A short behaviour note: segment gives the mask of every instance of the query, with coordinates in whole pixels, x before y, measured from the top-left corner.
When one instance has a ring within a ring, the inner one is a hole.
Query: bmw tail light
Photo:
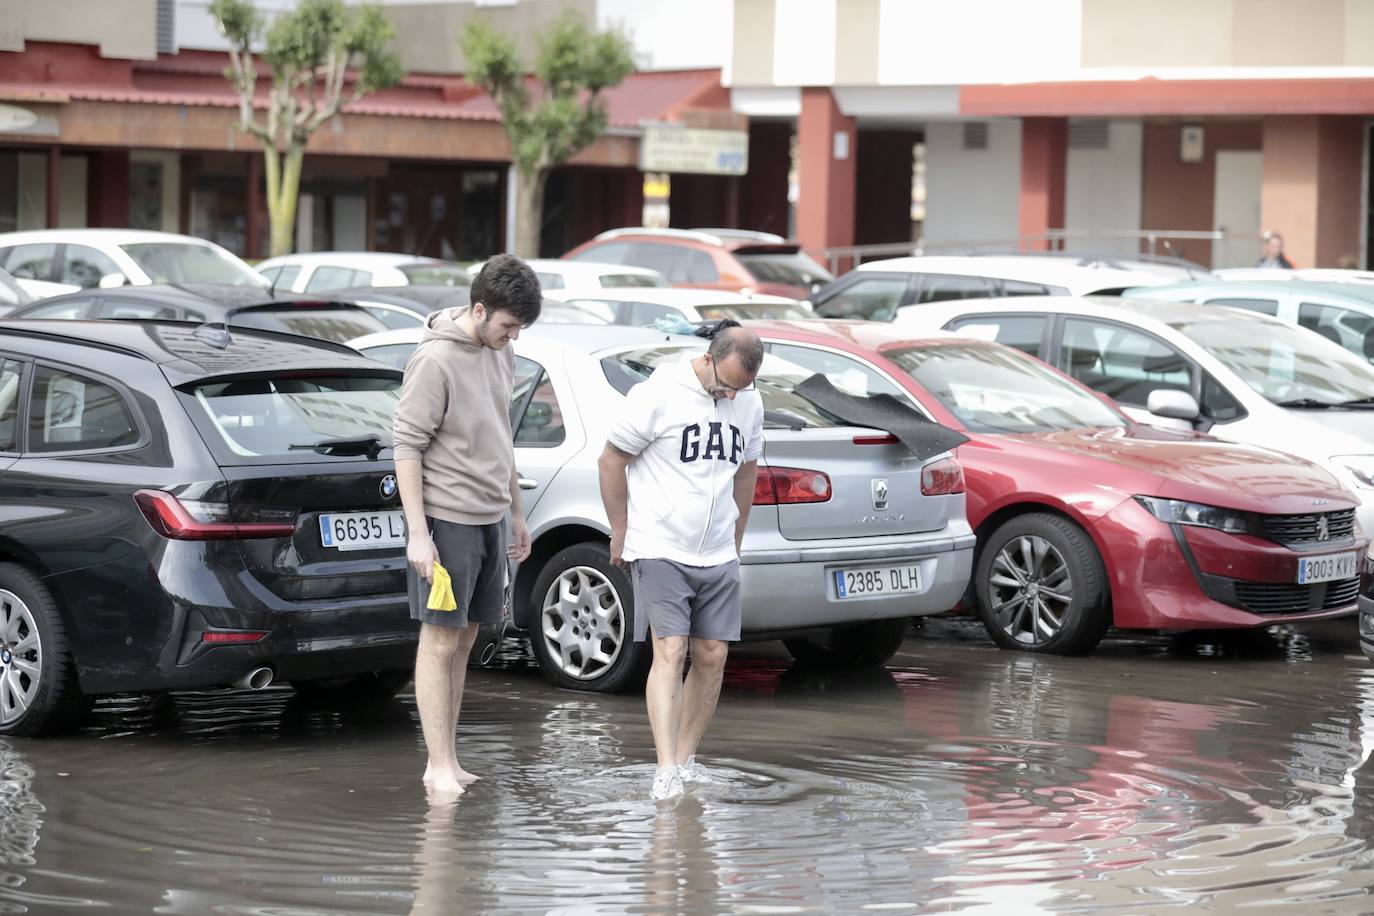
[[[921,493],[926,496],[952,495],[965,492],[965,482],[962,466],[953,458],[945,458],[928,464],[921,469]]]
[[[831,497],[831,483],[828,475],[818,471],[781,467],[759,466],[753,500],[753,505],[777,505],[827,502]]]
[[[166,491],[154,490],[138,490],[133,498],[153,529],[162,537],[179,540],[207,540],[288,537],[295,533],[295,522],[269,522],[243,523],[227,521],[227,506],[221,503],[182,502]]]

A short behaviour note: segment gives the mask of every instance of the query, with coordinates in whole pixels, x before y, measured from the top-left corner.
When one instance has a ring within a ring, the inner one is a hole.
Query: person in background
[[[1286,257],[1283,252],[1284,243],[1281,235],[1272,231],[1266,231],[1261,236],[1263,243],[1262,256],[1255,266],[1262,268],[1286,269],[1291,270],[1294,266]]]

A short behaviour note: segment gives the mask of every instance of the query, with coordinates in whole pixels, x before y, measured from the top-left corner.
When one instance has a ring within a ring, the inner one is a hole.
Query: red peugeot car
[[[897,326],[851,321],[765,322],[748,323],[766,340],[770,356],[795,365],[799,380],[819,372],[842,392],[862,396],[886,393],[918,406],[928,417],[971,437],[957,452],[966,474],[968,520],[979,538],[969,596],[992,639],[1003,647],[1053,653],[1087,652],[1110,627],[1155,630],[1251,627],[1353,614],[1358,606],[1359,562],[1369,541],[1354,520],[1355,499],[1323,468],[1282,453],[1137,425],[1109,401],[1031,356],[1001,344],[951,336],[914,339]]]

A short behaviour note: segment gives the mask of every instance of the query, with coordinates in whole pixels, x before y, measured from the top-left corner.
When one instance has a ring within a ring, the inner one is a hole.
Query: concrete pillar
[[[797,205],[797,237],[803,248],[818,258],[826,248],[854,245],[857,135],[854,119],[841,114],[830,89],[821,87],[802,88],[802,104],[798,130],[798,165],[799,191]]]
[[[1049,230],[1064,228],[1067,145],[1067,122],[1066,118],[1031,117],[1022,119],[1021,174],[1021,188],[1019,204],[1019,234],[1023,239],[1030,238],[1022,245],[1032,250],[1044,250],[1051,246],[1040,238]]]
[[[1282,234],[1287,257],[1298,267],[1358,266],[1360,253],[1360,221],[1362,212],[1363,130],[1359,116],[1276,116],[1263,120],[1263,168],[1261,192],[1261,227]]]

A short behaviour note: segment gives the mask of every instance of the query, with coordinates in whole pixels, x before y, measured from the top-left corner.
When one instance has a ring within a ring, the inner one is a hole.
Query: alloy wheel
[[[1011,539],[1001,547],[992,564],[989,585],[990,608],[998,626],[1013,639],[1026,644],[1038,644],[1052,639],[1063,628],[1073,597],[1073,583],[1068,565],[1059,550],[1047,539],[1033,535],[1023,535]]]
[[[549,653],[565,674],[579,680],[593,680],[606,674],[619,656],[626,637],[625,628],[626,618],[619,595],[610,581],[597,569],[587,566],[576,566],[564,570],[548,589],[542,605],[540,630]]]
[[[42,648],[36,621],[29,607],[14,593],[0,589],[0,724],[9,724],[23,716],[34,700],[40,687],[40,675],[42,664]]]

